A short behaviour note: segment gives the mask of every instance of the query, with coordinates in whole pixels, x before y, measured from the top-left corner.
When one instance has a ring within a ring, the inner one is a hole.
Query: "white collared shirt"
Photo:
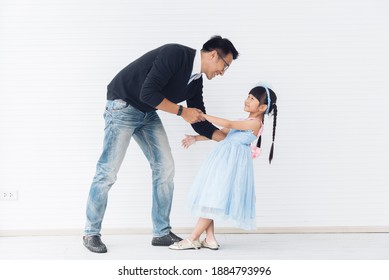
[[[195,80],[201,77],[202,76],[201,69],[201,56],[200,52],[196,50],[195,58],[194,59],[192,73],[188,82],[188,84],[194,80]]]

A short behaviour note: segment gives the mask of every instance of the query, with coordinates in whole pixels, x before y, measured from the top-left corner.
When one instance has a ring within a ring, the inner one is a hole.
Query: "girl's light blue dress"
[[[220,218],[231,221],[237,227],[245,229],[255,229],[255,218],[256,214],[255,207],[255,192],[253,166],[252,155],[250,145],[257,137],[253,134],[251,130],[237,130],[231,129],[225,139],[219,142],[210,154],[201,167],[188,194],[188,203],[189,211],[195,216],[217,220]],[[262,131],[262,126],[259,133],[259,135]]]

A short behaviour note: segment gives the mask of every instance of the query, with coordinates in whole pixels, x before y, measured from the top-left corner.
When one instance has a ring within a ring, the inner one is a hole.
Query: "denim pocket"
[[[104,114],[105,124],[105,130],[113,122],[114,116],[121,112],[121,110],[122,110],[128,106],[126,102],[124,100],[120,99],[116,99],[114,100],[107,100],[106,106]]]
[[[123,109],[127,107],[128,106],[127,102],[121,99],[115,99],[114,101],[113,99],[112,106],[112,111],[118,111]]]

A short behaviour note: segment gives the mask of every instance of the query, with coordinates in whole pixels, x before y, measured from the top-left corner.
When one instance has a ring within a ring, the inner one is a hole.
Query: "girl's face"
[[[257,112],[259,108],[260,103],[258,99],[251,94],[249,94],[244,103],[244,110],[247,112]]]

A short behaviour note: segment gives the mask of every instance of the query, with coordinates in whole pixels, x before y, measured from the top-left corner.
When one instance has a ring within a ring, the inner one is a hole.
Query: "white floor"
[[[16,237],[0,237],[0,260],[115,260],[166,260],[170,259],[181,260],[189,259],[198,260],[214,259],[219,260],[255,260],[259,259],[266,260],[389,260],[389,233],[344,233],[340,234],[218,234],[218,241],[221,246],[220,250],[214,251],[207,249],[180,251],[171,250],[165,247],[157,247],[151,246],[151,235],[106,235],[102,238],[108,248],[108,254],[97,254],[89,252],[82,244],[82,236],[38,236]]]

